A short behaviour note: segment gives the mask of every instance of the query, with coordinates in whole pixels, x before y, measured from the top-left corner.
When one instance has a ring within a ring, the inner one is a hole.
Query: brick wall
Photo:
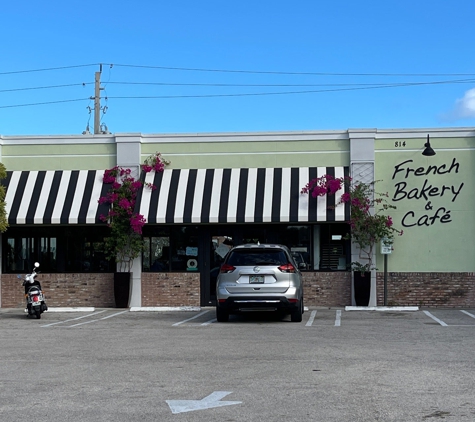
[[[475,307],[475,273],[392,273],[388,274],[388,306],[453,307]],[[103,307],[114,307],[113,282],[113,274],[41,274],[37,276],[44,289],[48,305],[54,307],[80,307],[84,306]],[[200,306],[200,276],[196,273],[142,273],[142,306]],[[305,306],[344,306],[351,305],[351,273],[347,272],[303,272],[304,282]],[[1,308],[20,308],[25,306],[22,281],[12,274],[2,274],[1,279]],[[378,306],[384,305],[384,273],[377,272],[378,299]]]
[[[200,273],[142,273],[142,306],[146,307],[161,306],[171,307],[178,306],[200,306]]]
[[[40,273],[37,278],[40,282],[45,293],[48,306],[55,307],[82,307],[86,306],[99,307],[115,307],[113,288],[113,274],[96,273],[66,274],[54,274]],[[25,306],[24,289],[22,285],[22,280],[18,279],[16,275],[10,274],[1,274],[1,307],[8,308],[20,308]]]
[[[347,272],[303,272],[304,284],[304,302],[305,306],[325,306],[329,307],[338,306],[347,306],[351,305],[351,273]]]
[[[471,307],[475,306],[475,273],[416,273],[390,272],[387,276],[387,303],[391,306],[409,306],[432,307]],[[378,305],[384,305],[384,273],[380,272],[377,275],[378,296],[377,294]]]

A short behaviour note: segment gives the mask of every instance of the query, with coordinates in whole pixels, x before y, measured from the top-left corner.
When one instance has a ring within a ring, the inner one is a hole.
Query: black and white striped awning
[[[342,192],[329,196],[314,198],[307,194],[301,194],[301,190],[311,179],[327,174],[337,177],[349,176],[348,167],[309,167],[305,168],[253,168],[231,169],[166,169],[161,173],[150,172],[145,175],[145,182],[155,184],[156,190],[144,188],[140,199],[140,212],[149,224],[172,223],[250,223],[273,222],[328,222],[349,220],[349,205],[334,206],[340,199]]]
[[[103,178],[104,170],[82,170],[78,171],[17,171],[7,172],[7,178],[2,182],[7,188],[5,201],[9,225],[34,224],[94,224],[101,223],[99,218],[101,214],[108,214],[108,205],[98,205],[98,199],[108,191],[111,185],[103,185]]]
[[[349,176],[348,167],[306,167],[302,168],[254,168],[232,169],[167,169],[162,173],[148,173],[143,175],[146,182],[155,185],[157,189],[144,188],[138,199],[138,208],[148,224],[181,223],[254,223],[277,222],[333,222],[349,220],[349,205],[334,205],[339,201],[342,191],[333,196],[313,198],[309,195],[299,193],[309,180],[327,174],[337,177]],[[103,184],[103,170],[79,170],[75,171],[17,171],[7,172],[7,178],[1,183],[7,187],[6,208],[9,225],[38,224],[103,224],[99,217],[108,213],[108,205],[98,205],[98,199],[106,194],[111,185]]]

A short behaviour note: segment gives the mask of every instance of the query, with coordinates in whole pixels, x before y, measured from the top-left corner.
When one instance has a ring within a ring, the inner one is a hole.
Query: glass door
[[[216,305],[216,283],[221,265],[224,261],[225,256],[233,245],[233,240],[232,236],[227,235],[221,230],[216,230],[210,229],[210,230],[205,238],[209,239],[206,256],[203,258],[207,261],[203,271],[201,273],[202,303],[203,306],[212,306]]]

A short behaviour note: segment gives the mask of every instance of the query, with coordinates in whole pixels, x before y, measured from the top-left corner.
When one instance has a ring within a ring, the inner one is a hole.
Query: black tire
[[[228,322],[229,320],[229,313],[226,311],[217,307],[216,310],[216,317],[218,322]]]
[[[299,304],[298,308],[297,308],[291,312],[291,322],[302,322],[303,316],[302,318],[303,312],[303,299],[301,299],[299,303]]]
[[[41,313],[38,309],[36,312],[35,310],[36,316],[37,319],[41,319]]]

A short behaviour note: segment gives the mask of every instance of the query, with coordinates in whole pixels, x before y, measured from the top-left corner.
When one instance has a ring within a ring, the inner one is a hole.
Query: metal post
[[[100,132],[100,80],[101,72],[95,72],[95,86],[94,107],[94,134],[99,134]]]

